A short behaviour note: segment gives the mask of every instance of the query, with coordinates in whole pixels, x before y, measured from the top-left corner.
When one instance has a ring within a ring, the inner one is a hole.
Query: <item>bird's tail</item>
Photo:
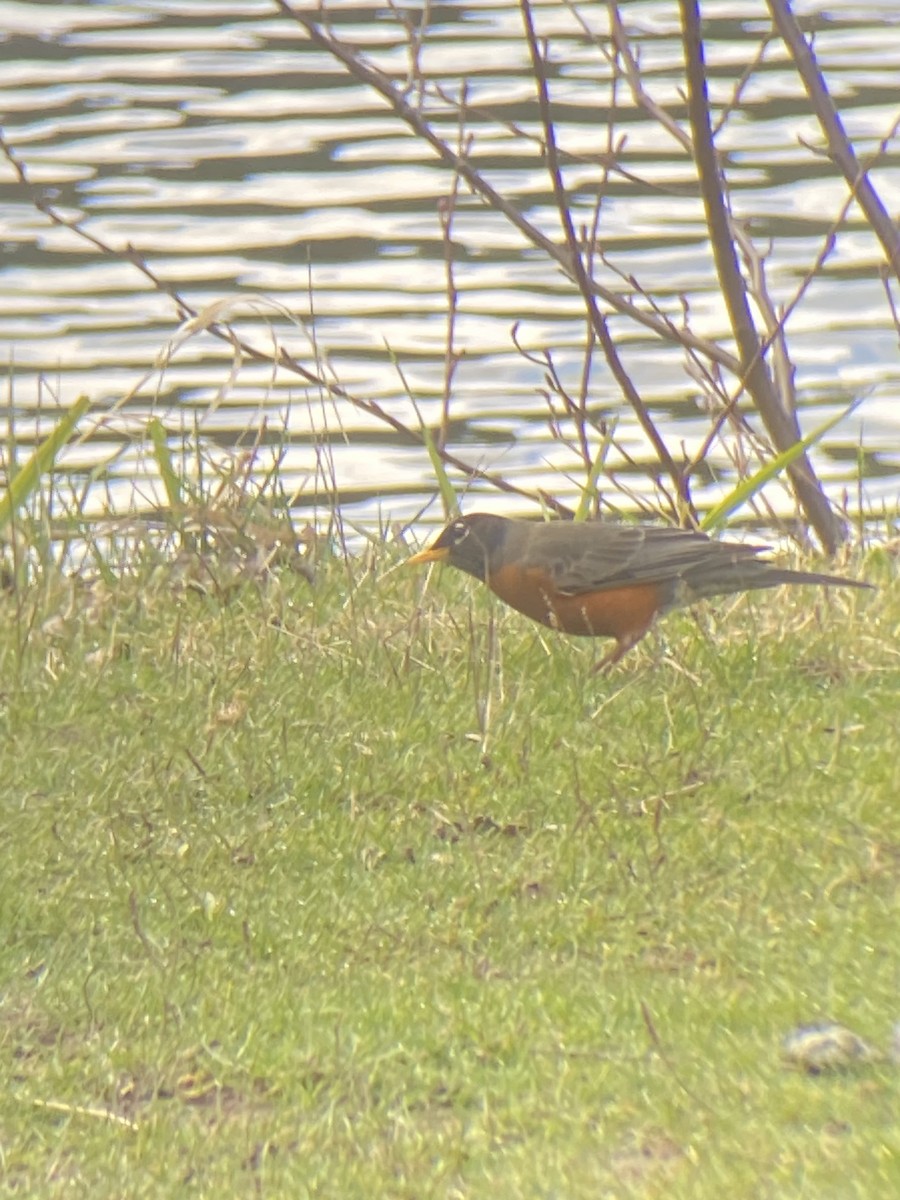
[[[684,582],[691,593],[698,598],[712,597],[741,591],[762,589],[786,585],[817,585],[862,588],[868,589],[873,586],[865,582],[831,574],[813,573],[780,568],[764,561],[742,558],[728,563],[710,564],[685,574]]]

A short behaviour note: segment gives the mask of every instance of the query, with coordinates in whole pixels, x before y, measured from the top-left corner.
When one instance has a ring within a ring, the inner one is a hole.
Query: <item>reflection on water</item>
[[[448,279],[440,208],[454,187],[451,177],[373,96],[307,43],[267,2],[0,4],[0,26],[7,32],[0,67],[6,137],[33,180],[69,216],[82,215],[90,232],[117,247],[131,246],[196,309],[235,296],[241,334],[264,350],[277,341],[308,366],[325,351],[341,384],[412,425],[439,420],[445,383]],[[449,231],[458,304],[454,333],[453,448],[470,462],[569,498],[579,466],[566,441],[550,436],[541,354],[549,349],[562,383],[577,393],[584,368],[584,321],[570,284],[503,219],[463,190]],[[86,392],[101,412],[131,393],[178,329],[177,309],[125,258],[112,260],[38,213],[4,162],[0,179],[2,234],[0,336],[14,375],[9,404],[20,439],[46,428],[49,410]],[[591,221],[615,101],[615,135],[627,138],[603,200],[599,228],[603,249],[619,273],[601,275],[611,288],[634,276],[677,318],[688,294],[692,326],[703,336],[727,339],[727,317],[714,280],[692,168],[675,139],[633,107],[624,87],[611,92],[606,58],[577,28],[567,7],[553,2],[536,8],[539,32],[552,38],[551,90],[566,152],[579,157],[566,174],[579,222]],[[73,470],[142,431],[153,412],[171,428],[225,447],[248,425],[261,430],[261,468],[278,456],[288,492],[322,486],[317,447],[326,442],[341,495],[359,505],[358,518],[413,514],[431,491],[426,453],[389,441],[376,419],[305,390],[296,376],[247,361],[235,364],[231,348],[206,333],[187,341],[109,422],[95,443],[67,454]],[[854,486],[860,460],[866,464],[868,499],[896,501],[900,468],[897,340],[880,276],[881,250],[853,209],[821,274],[791,316],[787,331],[810,429],[854,395],[871,390],[869,398],[818,453],[817,464],[835,496]],[[719,137],[737,209],[761,248],[773,243],[766,270],[775,300],[788,304],[802,284],[847,199],[844,184],[797,140],[821,141],[795,72],[775,41]],[[559,223],[537,148],[539,125],[517,4],[475,3],[436,8],[422,44],[421,63],[454,96],[467,80],[467,129],[479,167],[550,237],[559,239]],[[817,18],[816,52],[863,159],[895,124],[900,20],[892,0],[864,6],[842,0]],[[708,427],[682,353],[616,317],[612,327],[634,381],[675,449],[696,450]],[[655,100],[683,120],[680,44],[672,4],[632,2],[623,9]],[[707,8],[712,98],[726,105],[766,31],[759,3],[724,0]],[[389,12],[379,6],[330,4],[342,36],[366,49],[382,69],[408,72],[408,51]],[[597,360],[589,378],[592,413],[618,419],[617,438],[638,464],[651,455],[604,364]],[[893,142],[873,177],[889,210],[900,208],[900,172]],[[115,463],[114,476],[139,479],[140,497],[151,495],[152,462],[136,447]],[[652,485],[619,456],[611,460],[639,492]],[[593,30],[606,29],[605,5],[580,6]],[[129,486],[99,494],[96,507],[133,500]],[[732,468],[722,455],[716,461],[725,483]]]

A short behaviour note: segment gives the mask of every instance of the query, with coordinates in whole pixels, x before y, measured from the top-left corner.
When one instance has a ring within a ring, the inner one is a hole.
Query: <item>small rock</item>
[[[785,1037],[783,1045],[784,1055],[788,1062],[812,1074],[845,1069],[855,1063],[869,1060],[874,1056],[868,1045],[851,1030],[837,1023],[824,1022],[799,1027]]]

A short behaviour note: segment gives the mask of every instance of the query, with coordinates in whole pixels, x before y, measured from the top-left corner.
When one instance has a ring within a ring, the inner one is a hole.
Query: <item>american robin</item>
[[[430,547],[410,557],[409,563],[447,562],[487,584],[500,599],[522,613],[548,627],[579,636],[613,637],[617,643],[597,667],[611,666],[644,636],[659,615],[702,598],[788,584],[817,584],[858,587],[871,585],[843,577],[784,569],[756,557],[768,547],[713,541],[704,534],[671,527],[586,522],[517,520],[475,512],[452,521]]]

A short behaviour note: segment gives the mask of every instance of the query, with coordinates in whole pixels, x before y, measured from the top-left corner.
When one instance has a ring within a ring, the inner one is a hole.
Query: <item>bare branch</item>
[[[873,162],[864,167],[860,165],[821,74],[811,45],[804,37],[792,12],[788,0],[767,0],[773,21],[790,52],[826,140],[829,156],[841,172],[882,246],[892,271],[900,279],[900,232],[888,213],[867,173]],[[896,135],[899,122],[894,127],[891,137]]]
[[[740,374],[777,449],[783,453],[802,438],[796,414],[776,392],[764,358],[765,350],[754,324],[732,234],[722,178],[714,147],[709,109],[698,0],[679,0],[688,87],[688,107],[698,174],[716,268],[741,360]],[[828,553],[833,553],[844,537],[844,530],[822,490],[808,456],[804,453],[788,470],[794,489],[805,515]]]

